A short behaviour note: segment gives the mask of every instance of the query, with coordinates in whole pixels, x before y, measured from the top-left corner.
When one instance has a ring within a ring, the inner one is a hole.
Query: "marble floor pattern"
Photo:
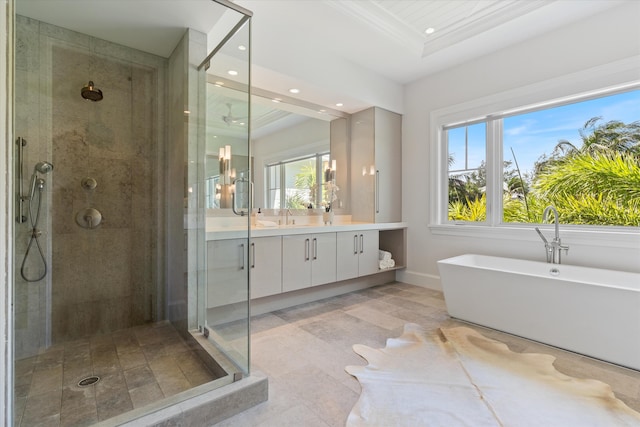
[[[240,414],[216,424],[217,427],[257,426],[264,427],[306,426],[311,427],[344,426],[348,415],[360,394],[360,384],[343,369],[348,365],[367,365],[366,361],[354,353],[351,347],[356,343],[376,348],[384,348],[387,338],[401,336],[404,323],[413,322],[429,329],[470,325],[449,318],[441,292],[401,283],[392,283],[258,316],[252,319],[252,369],[260,371],[269,376],[269,400]],[[499,332],[471,325],[485,336],[504,342],[513,351],[551,354],[557,358],[554,364],[557,370],[572,377],[597,379],[611,385],[616,396],[636,411],[640,412],[640,372],[613,365]],[[231,324],[226,330],[219,330],[232,340],[235,328]]]
[[[15,369],[15,426],[87,426],[170,396],[215,379],[214,375],[200,360],[169,322],[160,322],[117,331],[113,333],[77,340],[53,346],[36,356],[17,361]],[[91,375],[100,376],[100,382],[87,387],[77,386],[80,380]]]

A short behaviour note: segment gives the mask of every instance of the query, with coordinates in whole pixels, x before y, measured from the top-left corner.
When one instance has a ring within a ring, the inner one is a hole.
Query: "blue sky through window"
[[[505,118],[503,125],[503,151],[505,160],[514,160],[510,149],[513,148],[522,173],[532,173],[535,161],[543,154],[550,155],[560,139],[566,139],[578,147],[582,145],[579,131],[590,118],[597,117],[603,117],[601,123],[613,120],[617,120],[628,123],[640,120],[640,89],[628,92],[533,112]]]
[[[453,158],[453,162],[448,169],[454,171],[459,171],[479,168],[483,160],[484,162],[486,155],[486,124],[485,122],[465,127],[450,129],[448,132],[448,149],[449,155]],[[467,142],[467,145],[465,149],[465,138]]]
[[[587,121],[594,117],[602,117],[601,123],[613,120],[629,123],[640,120],[640,89],[627,92],[508,117],[503,119],[503,151],[504,159],[512,162],[512,167],[515,167],[511,150],[513,148],[522,173],[531,175],[535,163],[543,154],[550,155],[560,140],[568,140],[578,147],[582,144],[579,132]],[[455,171],[478,168],[481,161],[485,160],[485,123],[480,123],[467,127],[468,134],[467,161],[465,165],[465,127],[448,130],[449,154],[453,156],[454,162],[449,166],[449,170]]]

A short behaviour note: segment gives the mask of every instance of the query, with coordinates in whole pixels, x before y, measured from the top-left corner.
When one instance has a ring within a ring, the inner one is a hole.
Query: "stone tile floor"
[[[405,322],[413,322],[430,329],[464,325],[476,329],[486,336],[506,343],[512,351],[546,353],[556,357],[555,367],[561,372],[577,378],[593,378],[610,384],[617,396],[633,409],[640,412],[640,372],[619,367],[506,334],[449,319],[441,292],[401,283],[392,283],[254,317],[252,321],[252,368],[269,376],[269,401],[215,425],[224,427],[251,426],[297,426],[312,427],[343,426],[360,393],[360,383],[344,371],[346,365],[367,365],[365,361],[353,352],[352,345],[357,343],[376,348],[384,347],[387,339],[401,335]],[[46,425],[89,425],[211,380],[213,376],[200,362],[170,324],[164,322],[134,328],[53,347],[39,355],[16,362],[16,397],[15,424],[23,426]],[[238,323],[216,329],[228,341],[236,341],[240,349],[246,344]],[[78,380],[90,375],[102,377],[96,385],[84,388],[77,387]]]
[[[551,354],[557,358],[555,365],[559,371],[573,377],[598,379],[611,385],[617,397],[633,409],[640,412],[640,372],[619,367],[506,334],[453,320],[447,314],[442,293],[437,291],[400,283],[393,283],[261,315],[252,319],[252,369],[261,371],[269,376],[269,400],[264,403],[217,424],[218,427],[257,426],[298,426],[311,427],[344,426],[347,416],[359,397],[360,383],[344,371],[346,365],[366,365],[365,361],[352,351],[352,345],[357,343],[376,348],[384,347],[387,338],[401,336],[404,323],[413,322],[430,329],[465,325],[476,329],[486,336],[506,343],[512,351]],[[234,329],[231,325],[226,332],[229,340],[233,338]]]
[[[16,426],[83,426],[90,425],[213,380],[215,377],[168,322],[160,322],[122,330],[113,333],[72,341],[51,347],[37,356],[17,361],[15,369],[16,395],[14,418]],[[93,375],[100,376],[100,381],[90,387],[78,387],[79,380]]]

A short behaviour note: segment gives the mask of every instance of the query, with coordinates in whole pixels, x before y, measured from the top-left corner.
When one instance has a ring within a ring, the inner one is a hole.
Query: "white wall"
[[[557,83],[557,97],[597,89],[594,85],[603,83],[602,68],[611,70],[611,64],[624,64],[626,69],[617,74],[613,73],[603,80],[612,85],[631,79],[640,80],[640,2],[629,2],[624,5],[583,21],[414,82],[404,87],[405,104],[403,122],[403,220],[408,222],[408,269],[398,274],[398,279],[406,282],[436,288],[440,287],[436,260],[465,253],[476,253],[544,261],[544,250],[541,242],[532,230],[501,233],[499,237],[480,235],[471,237],[458,233],[454,235],[434,233],[435,229],[429,227],[429,190],[430,114],[434,111],[482,99],[486,102],[503,99],[505,93],[521,91],[523,87],[551,87]],[[578,233],[562,240],[572,247],[564,263],[640,272],[640,234],[620,240],[614,237],[597,240]],[[599,79],[592,79],[584,70],[592,70]],[[548,91],[538,96],[549,96]]]
[[[254,208],[266,208],[264,189],[265,183],[264,169],[266,164],[330,150],[330,122],[317,119],[309,119],[283,130],[252,141],[252,155],[254,162],[254,189],[255,195]]]

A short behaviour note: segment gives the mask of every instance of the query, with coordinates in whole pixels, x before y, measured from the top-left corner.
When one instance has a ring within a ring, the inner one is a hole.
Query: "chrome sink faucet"
[[[287,208],[285,211],[285,225],[289,225],[289,217],[290,215],[293,216],[291,209]]]
[[[535,229],[543,241],[545,245],[546,259],[548,263],[561,264],[561,254],[563,249],[568,254],[569,246],[561,244],[561,239],[559,233],[559,216],[555,206],[549,206],[544,209],[542,220],[543,223],[548,220],[549,213],[552,212],[554,216],[554,238],[550,243],[536,226]]]

